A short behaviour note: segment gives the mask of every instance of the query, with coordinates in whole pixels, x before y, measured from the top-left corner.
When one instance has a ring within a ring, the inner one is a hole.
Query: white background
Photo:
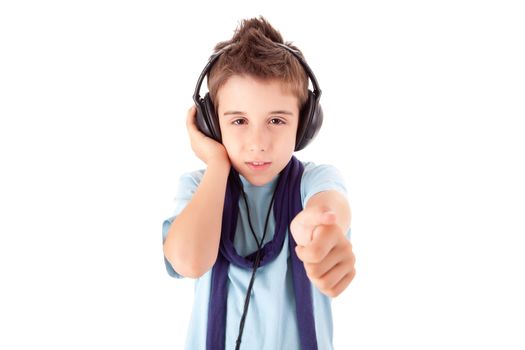
[[[0,349],[182,349],[193,300],[193,280],[173,280],[165,272],[161,246],[161,223],[171,213],[177,181],[181,173],[204,167],[190,149],[184,121],[197,78],[216,42],[230,38],[240,19],[263,15],[289,40],[300,46],[322,86],[325,123],[315,143],[297,154],[298,159],[337,165],[347,182],[353,214],[352,231],[358,274],[348,290],[333,301],[335,349],[525,349],[524,167],[525,13],[516,1],[363,1],[337,5],[328,1],[265,1],[250,7],[249,2],[131,1],[2,1],[0,13]]]

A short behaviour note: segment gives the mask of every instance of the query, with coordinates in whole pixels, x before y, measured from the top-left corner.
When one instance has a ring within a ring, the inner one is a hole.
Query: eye
[[[284,121],[278,118],[272,118],[270,121],[271,124],[278,125],[287,124]]]
[[[246,120],[244,119],[236,119],[232,121],[232,124],[235,125],[242,125],[246,124]]]

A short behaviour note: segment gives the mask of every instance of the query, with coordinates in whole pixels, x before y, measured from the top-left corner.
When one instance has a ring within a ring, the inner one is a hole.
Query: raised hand
[[[337,218],[334,212],[324,210],[320,207],[314,206],[303,210],[293,219],[290,225],[291,233],[297,243],[296,252],[298,257],[304,264],[307,275],[313,284],[323,293],[331,297],[336,297],[348,286],[355,276],[355,258],[350,241],[346,238],[342,229],[336,224]]]
[[[225,147],[220,143],[202,133],[197,127],[195,120],[196,114],[196,107],[194,105],[188,110],[186,124],[191,144],[192,149],[199,159],[200,159],[208,165],[213,162],[224,162],[231,164]]]

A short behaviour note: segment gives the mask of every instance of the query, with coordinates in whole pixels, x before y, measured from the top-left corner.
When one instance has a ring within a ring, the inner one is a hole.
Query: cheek
[[[232,155],[236,153],[239,147],[239,143],[234,141],[235,137],[227,133],[223,133],[222,136],[222,143],[226,150],[229,155]]]
[[[296,139],[297,133],[297,128],[293,128],[287,133],[286,138],[287,142],[295,146]]]
[[[220,125],[220,129],[221,133],[222,143],[227,150],[231,145],[232,144],[231,140],[236,138],[232,135],[232,134],[230,129],[227,128],[222,125]]]

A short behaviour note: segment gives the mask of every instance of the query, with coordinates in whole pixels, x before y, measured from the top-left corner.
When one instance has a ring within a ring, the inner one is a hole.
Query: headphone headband
[[[303,67],[307,73],[308,76],[312,83],[313,88],[313,92],[319,100],[322,92],[320,88],[316,78],[313,72],[309,66],[297,50],[295,50],[284,44],[279,43],[275,43],[278,45],[284,48],[290,52],[296,57]]]
[[[234,44],[229,44],[216,53],[212,54],[200,75],[197,82],[193,97],[194,102],[197,103],[201,100],[200,91],[204,79],[211,69],[214,64],[221,55]],[[294,55],[298,60],[305,70],[309,78],[312,83],[313,88],[313,92],[318,101],[322,93],[316,78],[313,72],[306,62],[302,57],[299,52],[282,43],[274,43],[279,46],[284,48]]]

